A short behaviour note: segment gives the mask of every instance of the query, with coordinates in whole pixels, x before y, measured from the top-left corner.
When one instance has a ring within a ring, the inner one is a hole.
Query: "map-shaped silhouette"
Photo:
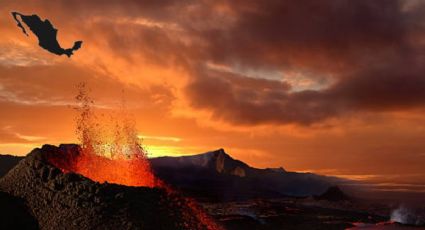
[[[61,47],[57,40],[57,35],[58,29],[54,28],[50,21],[46,19],[46,20],[42,21],[39,16],[35,15],[24,15],[20,13],[16,12],[12,12],[12,15],[17,23],[18,27],[20,27],[25,35],[29,36],[25,28],[21,23],[21,21],[27,25],[34,34],[38,37],[39,45],[50,52],[59,55],[65,54],[69,57],[74,54],[72,52],[77,50],[82,46],[82,41],[78,41],[74,42],[74,46],[71,48],[65,49]],[[21,20],[18,19],[18,15],[19,16]]]

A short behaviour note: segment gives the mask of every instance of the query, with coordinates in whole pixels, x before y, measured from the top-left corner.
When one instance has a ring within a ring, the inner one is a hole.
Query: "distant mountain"
[[[339,179],[308,173],[289,172],[282,168],[272,168],[262,169],[254,168],[241,161],[234,159],[222,149],[196,155],[176,157],[162,157],[150,159],[151,164],[154,171],[157,176],[167,183],[190,196],[200,199],[216,201],[242,200],[256,198],[274,198],[288,196],[299,196],[299,197],[323,194],[328,188],[343,181]],[[0,155],[0,177],[2,176],[23,158]]]
[[[288,196],[304,196],[317,195],[321,194],[333,184],[338,183],[338,179],[318,175],[310,173],[304,173],[288,172],[282,168],[276,168],[260,169],[251,167],[243,162],[232,158],[222,148],[218,150],[192,156],[170,157],[162,157],[150,159],[155,174],[167,183],[172,185],[191,196],[201,199],[216,200],[239,200],[255,198],[268,198]]]
[[[324,200],[336,202],[340,201],[344,201],[351,200],[351,198],[347,195],[337,186],[331,186],[322,194],[318,196],[313,197],[318,200]]]
[[[19,161],[23,159],[25,157],[20,157],[8,155],[0,155],[0,178],[5,175],[8,171],[17,165]]]
[[[190,156],[176,157],[168,157],[152,158],[151,161],[152,165],[157,168],[168,168],[171,170],[178,170],[187,168],[197,170],[206,170],[219,173],[219,174],[232,175],[240,177],[244,177],[250,172],[251,168],[246,164],[229,156],[222,148],[218,150],[209,152],[202,154]]]

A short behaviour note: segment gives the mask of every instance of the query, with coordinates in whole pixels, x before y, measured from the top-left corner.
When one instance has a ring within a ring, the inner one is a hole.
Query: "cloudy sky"
[[[198,153],[223,147],[234,157],[257,167],[283,167],[289,170],[308,171],[331,175],[340,175],[352,178],[411,184],[425,191],[425,40],[425,2],[418,0],[393,0],[381,1],[359,0],[296,0],[242,0],[228,1],[214,0],[182,1],[160,0],[62,0],[50,1],[24,0],[1,0],[0,5],[0,152],[23,155],[31,149],[44,143],[75,142],[75,112],[72,108],[78,82],[87,82],[98,107],[111,108],[118,107],[123,94],[128,108],[135,118],[139,132],[152,156]],[[84,40],[83,47],[70,58],[51,54],[39,47],[35,36],[26,37],[17,26],[11,15],[12,11],[48,18],[59,31],[58,40],[63,47],[71,47],[75,40]]]

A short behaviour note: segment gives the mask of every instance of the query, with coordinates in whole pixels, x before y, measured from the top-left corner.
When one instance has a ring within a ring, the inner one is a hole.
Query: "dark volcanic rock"
[[[12,170],[0,180],[0,190],[25,200],[29,208],[38,222],[41,229],[207,229],[196,218],[194,213],[185,206],[185,202],[183,198],[159,188],[131,187],[105,183],[101,184],[92,181],[80,175],[72,173],[63,174],[59,169],[47,163],[45,157],[51,154],[64,154],[68,151],[74,151],[79,146],[71,145],[62,145],[58,148],[53,146],[45,146],[41,149],[35,149]]]
[[[4,192],[0,192],[0,229],[38,229],[38,224],[35,218],[31,214],[30,210],[28,208],[25,204],[24,200],[10,195]]]

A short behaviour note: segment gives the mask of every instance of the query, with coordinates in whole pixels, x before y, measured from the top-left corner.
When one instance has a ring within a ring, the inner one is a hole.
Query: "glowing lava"
[[[100,119],[94,114],[93,107],[93,100],[89,97],[84,84],[79,84],[79,93],[76,98],[80,106],[76,109],[79,113],[76,122],[77,123],[76,132],[80,141],[80,148],[75,152],[67,154],[61,158],[53,157],[49,159],[50,162],[65,172],[75,172],[98,182],[102,183],[106,182],[130,186],[139,186],[154,187],[160,184],[153,174],[148,161],[146,152],[141,145],[134,127],[135,125],[126,116],[126,114],[121,114],[120,119],[116,118],[102,124],[110,124],[116,123],[111,127],[103,126],[99,124]]]
[[[114,160],[105,157],[87,154],[87,152],[83,149],[82,153],[76,162],[74,171],[87,177],[95,181],[102,182],[106,182],[120,184],[130,186],[141,186],[154,187],[156,186],[155,179],[145,158],[139,157],[134,157],[130,159],[120,158]]]

